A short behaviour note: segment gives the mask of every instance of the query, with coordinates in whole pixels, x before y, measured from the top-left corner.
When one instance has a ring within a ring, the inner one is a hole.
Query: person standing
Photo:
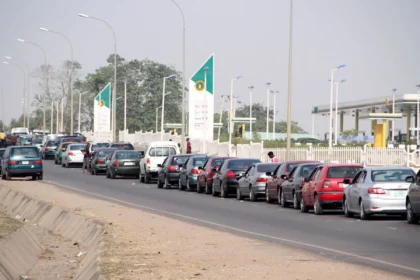
[[[6,135],[3,130],[0,130],[0,147],[2,148],[6,146]]]
[[[11,138],[12,145],[15,146],[17,144],[17,140],[18,138],[16,134],[14,133],[12,137]]]
[[[269,162],[276,163],[280,162],[279,161],[277,157],[276,158],[274,154],[271,150],[268,154],[269,160]]]
[[[186,152],[187,154],[191,154],[192,150],[191,143],[189,138],[187,138],[186,141],[187,141]]]

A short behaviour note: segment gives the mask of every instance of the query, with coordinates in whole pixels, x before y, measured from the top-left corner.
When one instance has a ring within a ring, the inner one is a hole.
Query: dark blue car
[[[1,162],[1,169],[2,179],[9,180],[13,177],[26,177],[31,176],[33,180],[43,180],[43,165],[42,158],[40,152],[38,148],[34,146],[11,146],[5,149]]]

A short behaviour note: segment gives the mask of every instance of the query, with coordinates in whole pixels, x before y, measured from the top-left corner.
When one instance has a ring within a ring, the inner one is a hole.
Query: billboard
[[[94,132],[109,132],[111,129],[111,112],[110,108],[111,86],[111,82],[104,87],[94,99]]]
[[[192,77],[189,82],[189,96],[188,100],[189,108],[189,119],[188,134],[190,138],[197,139],[213,140],[214,110],[214,53],[206,61]]]

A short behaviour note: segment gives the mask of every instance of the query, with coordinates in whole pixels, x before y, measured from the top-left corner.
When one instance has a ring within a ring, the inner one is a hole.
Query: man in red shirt
[[[12,145],[16,145],[17,143],[17,136],[18,135],[14,134],[13,135],[11,138]]]
[[[191,147],[191,143],[189,138],[186,139],[187,143],[186,152],[187,154],[191,154],[192,148]]]

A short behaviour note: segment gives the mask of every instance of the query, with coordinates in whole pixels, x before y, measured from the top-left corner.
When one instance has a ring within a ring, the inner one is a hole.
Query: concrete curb
[[[100,221],[92,220],[65,210],[63,210],[48,203],[36,200],[25,195],[14,191],[5,187],[0,187],[0,206],[4,212],[13,217],[18,215],[27,220],[32,224],[37,224],[38,226],[69,239],[74,243],[78,243],[81,251],[87,251],[86,255],[82,257],[79,270],[77,272],[75,279],[86,280],[90,279],[94,280],[102,278],[99,272],[98,261],[101,241],[105,228],[104,224]],[[30,239],[27,236],[20,239],[20,243]],[[19,254],[13,257],[15,261],[23,257]],[[0,270],[1,272],[3,259],[0,253]],[[29,228],[25,226],[26,231]]]

